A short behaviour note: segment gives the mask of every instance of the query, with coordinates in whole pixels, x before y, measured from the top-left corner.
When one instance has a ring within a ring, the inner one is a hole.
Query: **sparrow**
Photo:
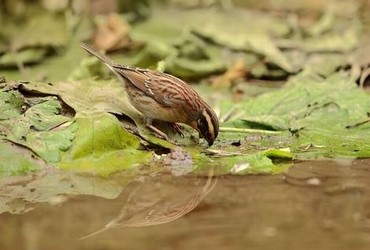
[[[156,127],[152,125],[153,120],[158,120],[168,122],[177,125],[176,123],[182,123],[190,126],[199,132],[199,136],[207,141],[209,146],[212,146],[218,134],[219,128],[219,124],[217,116],[210,106],[206,103],[192,87],[180,79],[167,73],[136,67],[121,65],[114,62],[108,57],[86,43],[81,43],[81,47],[104,63],[123,83],[131,104],[144,116],[145,125],[154,132],[164,139],[169,140],[167,135]]]

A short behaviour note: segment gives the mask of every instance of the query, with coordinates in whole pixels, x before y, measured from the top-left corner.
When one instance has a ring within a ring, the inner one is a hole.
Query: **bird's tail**
[[[92,46],[85,43],[81,43],[80,46],[88,52],[96,57],[100,60],[104,62],[108,66],[112,66],[114,64],[112,60],[107,56],[103,54],[96,49],[92,47]]]

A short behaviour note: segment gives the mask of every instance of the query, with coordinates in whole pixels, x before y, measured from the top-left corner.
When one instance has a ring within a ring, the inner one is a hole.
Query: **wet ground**
[[[40,204],[34,209],[22,215],[0,214],[0,250],[21,249],[31,250],[92,249],[100,250],[121,249],[303,249],[370,249],[370,160],[351,161],[331,161],[298,163],[285,174],[275,175],[242,176],[206,177],[201,178],[185,177],[157,176],[131,182],[118,199],[111,200],[84,196],[69,197],[67,202],[58,205]],[[80,238],[101,228],[110,222],[109,227],[117,227],[81,240]]]

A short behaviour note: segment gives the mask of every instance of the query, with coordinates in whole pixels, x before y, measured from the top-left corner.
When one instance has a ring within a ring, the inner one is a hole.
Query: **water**
[[[346,161],[327,161],[298,163],[286,173],[273,176],[268,175],[246,176],[224,176],[216,177],[210,172],[209,176],[202,177],[186,176],[175,177],[160,174],[138,178],[127,186],[118,198],[108,199],[91,196],[77,196],[58,197],[67,201],[53,205],[42,203],[22,215],[14,215],[7,213],[0,215],[0,250],[17,249],[35,250],[52,249],[107,249],[239,249],[370,249],[370,160],[357,160],[352,162]],[[103,228],[107,223],[110,229],[82,240],[81,238],[95,231]]]

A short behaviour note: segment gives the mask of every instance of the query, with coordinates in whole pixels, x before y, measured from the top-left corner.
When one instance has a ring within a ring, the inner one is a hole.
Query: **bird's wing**
[[[151,97],[159,103],[165,106],[180,105],[185,103],[188,90],[189,87],[183,82],[179,79],[172,77],[168,77],[168,75],[163,73],[148,70],[139,68],[119,66],[115,65],[114,70],[120,75],[127,80],[136,87],[145,93],[146,95]]]
[[[101,53],[91,46],[85,43],[81,43],[82,48],[102,61],[114,72],[128,81],[148,96],[149,96],[161,104],[169,107],[173,105],[185,105],[190,103],[189,98],[197,97],[197,94],[184,82],[182,80],[170,75],[163,73],[140,68],[119,65],[115,63],[107,56]]]

